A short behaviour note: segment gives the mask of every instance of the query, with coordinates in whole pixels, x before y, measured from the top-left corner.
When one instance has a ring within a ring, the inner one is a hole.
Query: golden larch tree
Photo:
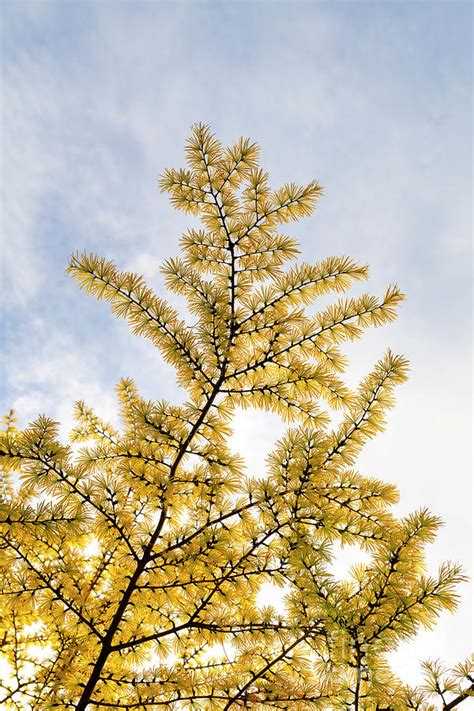
[[[367,278],[367,268],[346,257],[330,257],[314,265],[296,261],[297,242],[279,231],[281,225],[311,214],[323,192],[317,181],[271,190],[267,174],[258,166],[258,147],[246,138],[225,149],[206,125],[195,125],[186,148],[187,168],[165,170],[160,185],[175,207],[200,218],[200,229],[190,229],[181,238],[182,255],[163,264],[168,290],[185,297],[190,325],[136,274],[120,271],[113,263],[95,255],[75,254],[67,270],[85,291],[109,302],[114,313],[129,322],[135,334],[148,337],[174,369],[188,399],[180,404],[145,400],[129,378],[117,384],[122,424],[116,431],[83,402],[75,404],[77,424],[67,445],[58,435],[58,424],[42,415],[25,429],[17,429],[13,413],[6,417],[0,444],[4,493],[0,512],[2,649],[1,704],[4,709],[139,709],[352,709],[357,710],[452,709],[474,692],[474,671],[468,660],[447,671],[438,660],[425,664],[425,683],[412,689],[389,668],[389,653],[423,626],[430,626],[442,610],[455,608],[457,586],[464,578],[460,566],[446,562],[434,576],[425,572],[424,551],[441,522],[424,508],[400,519],[391,512],[398,492],[393,485],[357,472],[354,465],[364,443],[383,429],[385,413],[393,404],[394,387],[407,378],[407,360],[388,351],[353,392],[340,375],[347,364],[340,345],[360,337],[365,329],[392,321],[403,297],[396,285],[380,295],[345,296],[353,283]],[[272,410],[290,424],[268,460],[266,471],[246,472],[242,459],[229,448],[232,418],[237,407]],[[356,544],[369,554],[368,564],[355,566],[348,581],[335,578],[331,567],[338,545]],[[259,605],[258,590],[268,580],[285,590],[284,612]],[[332,305],[310,312],[307,307],[332,293]],[[323,406],[341,411],[336,426]]]

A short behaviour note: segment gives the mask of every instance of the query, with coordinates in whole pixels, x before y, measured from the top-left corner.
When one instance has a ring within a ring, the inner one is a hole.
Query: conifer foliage
[[[148,337],[174,369],[188,397],[181,405],[143,399],[130,378],[118,382],[122,426],[118,432],[83,402],[76,403],[76,425],[69,445],[60,440],[57,423],[42,415],[23,431],[17,428],[12,414],[6,418],[0,444],[4,486],[0,512],[2,649],[0,704],[6,709],[199,709],[452,709],[474,692],[474,670],[467,661],[448,671],[437,661],[425,663],[425,685],[411,689],[389,669],[388,654],[457,603],[456,589],[463,576],[459,566],[446,562],[434,576],[424,570],[424,549],[441,524],[426,508],[399,519],[390,510],[397,499],[396,487],[358,472],[354,465],[364,443],[383,429],[385,413],[392,406],[395,387],[407,378],[407,360],[388,351],[354,392],[343,383],[343,343],[360,337],[365,329],[392,321],[403,296],[395,285],[381,295],[346,296],[351,284],[367,278],[367,268],[346,257],[331,257],[313,265],[296,261],[297,243],[280,231],[283,224],[311,215],[323,191],[317,181],[273,189],[258,162],[258,147],[246,138],[225,149],[206,125],[195,125],[186,148],[187,168],[165,170],[160,185],[175,207],[200,219],[200,228],[190,228],[181,239],[182,254],[162,266],[168,289],[186,299],[189,324],[136,274],[120,271],[113,263],[95,255],[77,254],[67,270],[85,291],[109,302],[114,313],[130,322],[133,333]],[[289,427],[269,458],[266,471],[246,472],[242,459],[228,445],[235,408],[258,408],[279,413]],[[330,568],[337,545],[355,543],[370,554],[369,563],[354,568],[350,580],[338,580]],[[258,591],[268,580],[285,589],[285,613],[258,604]],[[320,298],[333,294],[332,305],[309,310]],[[332,424],[324,408],[340,410],[340,425]]]

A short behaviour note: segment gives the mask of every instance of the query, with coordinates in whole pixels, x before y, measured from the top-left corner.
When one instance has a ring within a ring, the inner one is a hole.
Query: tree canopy
[[[299,261],[297,241],[279,231],[282,225],[312,214],[323,191],[317,181],[271,189],[267,173],[259,167],[259,147],[246,138],[225,149],[206,125],[195,125],[186,147],[187,168],[166,170],[159,183],[175,207],[201,220],[181,237],[181,254],[162,265],[167,288],[185,299],[187,316],[183,316],[147,285],[143,278],[93,254],[74,254],[67,270],[85,291],[109,302],[115,315],[128,321],[134,333],[150,339],[176,371],[177,381],[188,395],[181,404],[143,398],[130,378],[121,379],[117,387],[121,418],[120,430],[103,421],[87,403],[75,403],[76,425],[67,444],[58,435],[58,424],[44,415],[20,430],[12,414],[6,416],[0,442],[4,492],[0,509],[2,666],[0,700],[6,709],[288,709],[421,710],[454,708],[474,692],[474,670],[468,660],[447,671],[439,661],[426,662],[424,685],[412,689],[390,669],[388,654],[422,627],[432,625],[442,610],[454,610],[463,573],[459,565],[447,562],[435,573],[426,572],[424,548],[435,536],[441,521],[424,508],[400,519],[392,511],[399,495],[394,485],[358,472],[355,462],[364,444],[384,428],[386,412],[394,404],[394,389],[407,378],[408,360],[387,350],[354,392],[344,382],[344,343],[361,337],[366,329],[393,321],[403,296],[395,284],[380,295],[347,296],[352,284],[368,278],[368,268],[345,256],[330,257],[314,265]],[[229,442],[235,408],[254,408],[277,412],[289,426],[269,457],[266,471],[246,471],[243,458],[231,450]],[[349,580],[337,579],[330,566],[340,544],[356,544],[369,554],[369,563],[353,567]],[[285,613],[258,604],[258,592],[267,580],[285,590]],[[320,297],[333,295],[331,305],[310,310]],[[339,410],[339,425],[327,412]]]

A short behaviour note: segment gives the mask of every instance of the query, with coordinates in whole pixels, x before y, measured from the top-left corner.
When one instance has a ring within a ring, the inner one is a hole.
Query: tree
[[[225,150],[206,126],[196,124],[186,148],[188,169],[165,171],[160,183],[176,208],[201,218],[202,229],[190,229],[182,238],[182,257],[163,264],[168,289],[185,297],[194,325],[189,325],[136,274],[120,272],[114,264],[91,254],[74,255],[67,270],[87,292],[110,302],[114,314],[128,320],[134,333],[148,337],[176,370],[178,383],[187,391],[187,401],[179,405],[143,399],[129,378],[117,384],[123,427],[118,432],[82,402],[76,404],[77,427],[71,433],[71,446],[60,441],[56,423],[42,415],[25,430],[17,429],[12,413],[6,419],[0,446],[4,475],[4,493],[1,511],[3,658],[8,665],[2,683],[4,708],[21,709],[271,709],[434,709],[430,697],[436,695],[442,709],[452,709],[474,692],[474,670],[466,661],[448,673],[438,661],[426,665],[426,687],[411,689],[393,674],[385,657],[398,643],[456,606],[456,587],[464,578],[459,566],[446,562],[434,577],[424,572],[424,546],[434,537],[440,521],[424,508],[400,520],[390,510],[398,495],[394,486],[358,473],[353,466],[364,443],[382,430],[395,386],[406,379],[407,360],[388,351],[353,393],[340,378],[346,363],[339,344],[360,337],[365,328],[391,322],[403,297],[397,286],[390,286],[382,297],[341,298],[312,316],[305,308],[323,295],[345,293],[353,282],[367,278],[367,268],[346,257],[331,257],[315,265],[294,262],[298,249],[294,240],[279,233],[279,225],[311,214],[323,190],[315,180],[302,187],[291,183],[273,192],[257,162],[258,146],[243,139]],[[276,411],[291,425],[269,459],[267,471],[245,475],[242,459],[228,448],[233,414],[236,407]],[[370,563],[354,568],[350,581],[338,581],[330,572],[335,545],[355,543],[370,553]],[[262,582],[269,580],[287,589],[285,614],[258,607],[256,597]],[[341,423],[335,427],[321,408],[321,402],[341,411]]]

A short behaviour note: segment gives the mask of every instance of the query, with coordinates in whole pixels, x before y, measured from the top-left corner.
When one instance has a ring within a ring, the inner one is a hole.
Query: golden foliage
[[[399,497],[395,486],[361,474],[353,468],[363,444],[383,429],[395,386],[407,379],[406,359],[387,351],[354,393],[341,379],[346,362],[340,345],[361,336],[365,329],[391,322],[403,297],[395,285],[380,296],[345,296],[353,283],[367,278],[367,267],[345,256],[328,258],[316,264],[296,263],[297,242],[278,231],[280,225],[312,214],[323,191],[316,181],[271,190],[267,174],[258,166],[258,147],[245,138],[225,149],[206,125],[196,125],[186,147],[187,168],[166,170],[159,184],[176,208],[200,217],[202,228],[187,231],[181,241],[182,254],[162,265],[168,289],[184,297],[195,325],[189,325],[136,274],[120,271],[113,263],[89,254],[73,255],[68,270],[85,291],[109,302],[114,313],[128,321],[134,333],[148,337],[172,366],[189,399],[181,404],[143,400],[131,379],[122,379],[117,388],[122,420],[120,432],[102,420],[83,402],[77,403],[70,447],[60,441],[56,423],[42,416],[24,430],[17,430],[12,414],[6,417],[0,443],[3,471],[3,495],[0,509],[2,645],[1,702],[6,709],[266,709],[431,709],[433,695],[446,710],[463,701],[473,690],[473,671],[467,662],[448,672],[437,662],[425,665],[426,686],[410,690],[390,669],[386,654],[424,625],[432,625],[441,610],[455,608],[457,584],[464,579],[460,567],[446,562],[434,577],[425,572],[424,547],[434,536],[440,521],[424,509],[399,520],[390,509]],[[233,412],[239,406],[273,410],[292,425],[269,458],[267,471],[245,475],[242,459],[229,448]],[[336,544],[358,544],[370,554],[370,562],[354,567],[349,580],[339,580],[332,572]],[[285,588],[285,614],[259,606],[259,591],[266,580]],[[323,406],[342,410],[340,425],[334,426]],[[334,293],[338,299],[311,313],[307,308]]]

